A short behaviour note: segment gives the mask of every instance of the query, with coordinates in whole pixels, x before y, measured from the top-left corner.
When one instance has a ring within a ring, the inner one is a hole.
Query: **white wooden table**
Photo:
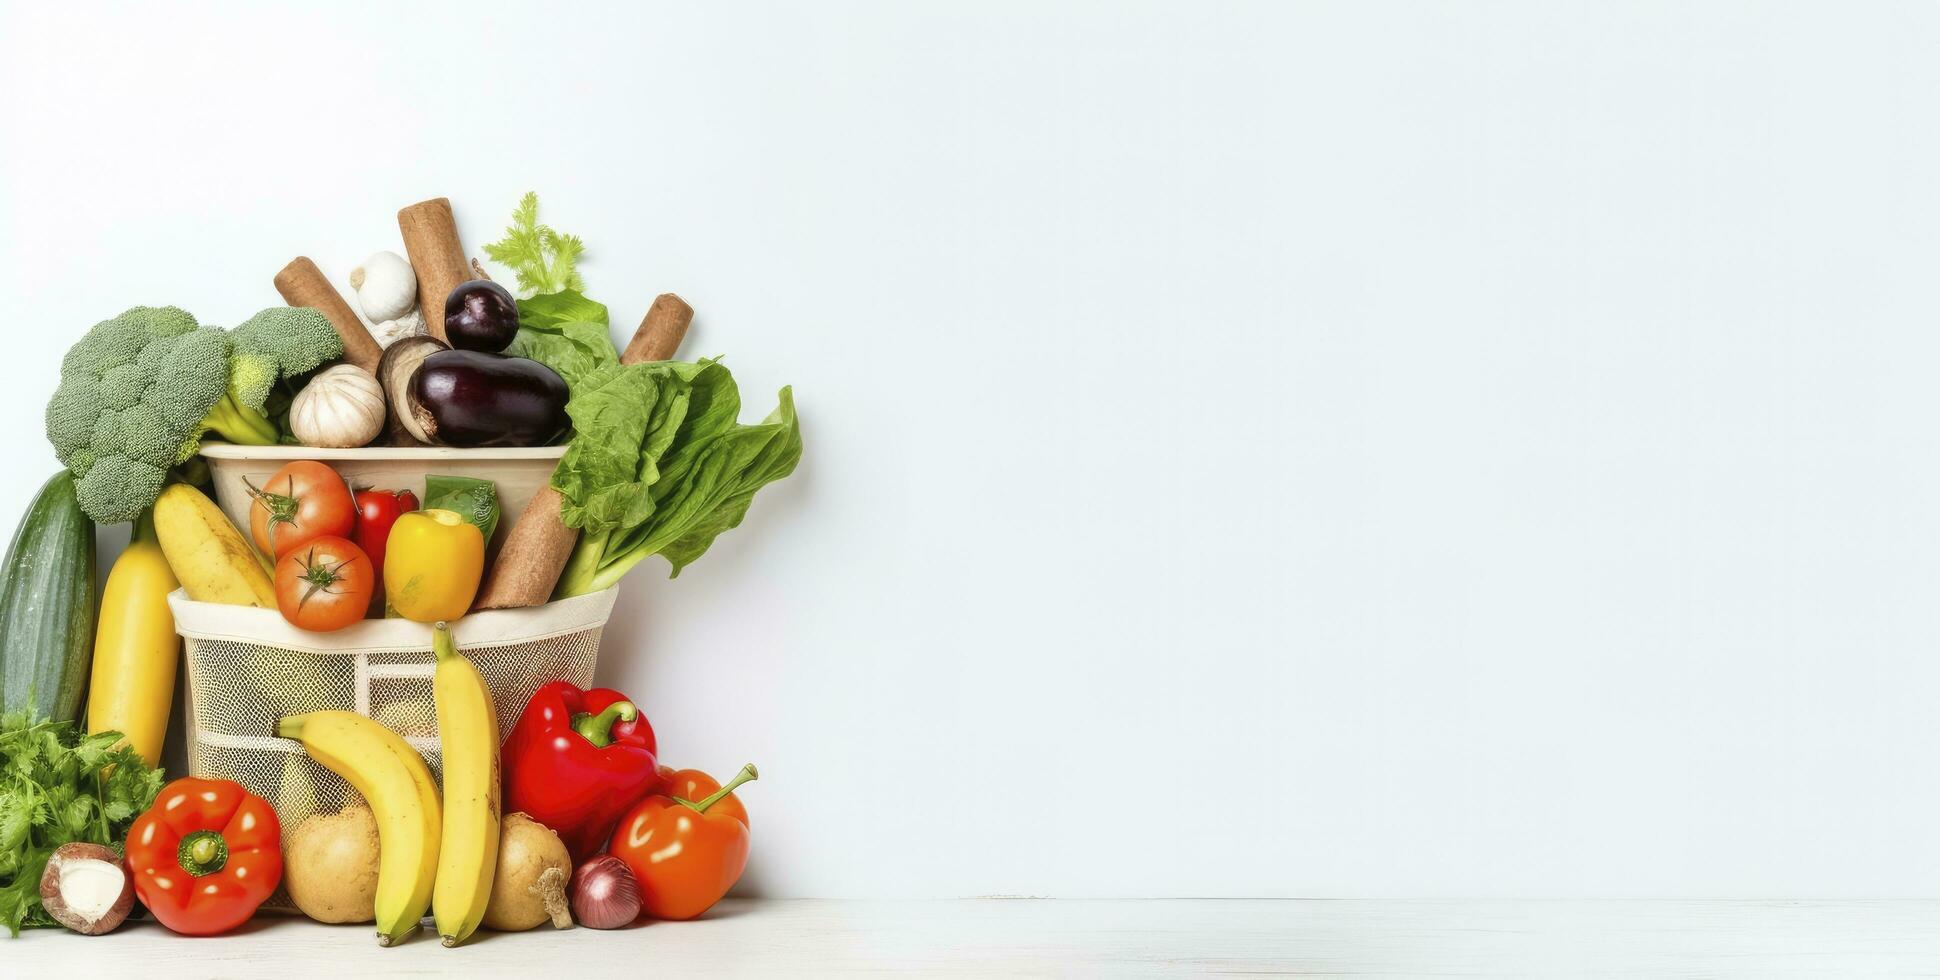
[[[204,941],[174,936],[150,922],[92,940],[59,931],[32,931],[11,944],[0,938],[0,977],[263,977],[428,975],[611,978],[865,975],[986,976],[1438,976],[1839,977],[1940,975],[1940,902],[1609,902],[1140,900],[1134,901],[1006,900],[883,902],[732,900],[697,922],[652,924],[607,934],[584,929],[484,935],[461,949],[447,950],[424,934],[397,949],[378,949],[368,927],[326,927],[290,917],[258,920],[242,933]]]

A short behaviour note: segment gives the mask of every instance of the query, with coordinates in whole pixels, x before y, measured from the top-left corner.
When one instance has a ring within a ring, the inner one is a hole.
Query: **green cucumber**
[[[80,511],[71,475],[64,470],[44,485],[17,527],[0,572],[0,715],[26,711],[35,719],[78,721],[89,673],[96,611],[96,553],[92,522]]]

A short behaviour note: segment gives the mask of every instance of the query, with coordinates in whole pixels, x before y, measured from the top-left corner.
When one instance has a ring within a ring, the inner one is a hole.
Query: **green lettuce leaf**
[[[555,371],[576,391],[586,377],[596,371],[618,364],[618,352],[611,339],[606,308],[574,291],[538,295],[519,302],[520,331],[504,353],[540,361]]]
[[[660,553],[671,563],[673,575],[705,553],[720,533],[740,525],[758,489],[793,472],[803,447],[791,389],[782,388],[777,409],[759,424],[737,422],[741,401],[731,373],[716,360],[634,365],[597,373],[592,384],[569,405],[577,436],[552,477],[552,486],[566,498],[561,512],[566,524],[582,529],[581,538],[555,593],[561,598],[607,588],[645,557]]]
[[[604,327],[610,322],[608,309],[602,304],[589,299],[575,289],[536,295],[517,301],[521,328],[555,331],[567,324],[577,322],[595,323]],[[610,339],[606,346],[610,349],[612,345]]]

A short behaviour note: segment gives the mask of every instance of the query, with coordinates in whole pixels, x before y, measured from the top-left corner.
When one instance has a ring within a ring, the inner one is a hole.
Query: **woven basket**
[[[188,762],[195,776],[234,780],[274,805],[286,833],[312,814],[336,812],[359,797],[343,779],[308,758],[298,742],[272,735],[278,718],[324,709],[356,711],[403,734],[441,778],[441,760],[432,690],[433,658],[429,626],[405,620],[368,620],[331,633],[308,632],[289,625],[277,610],[195,602],[178,590],[168,599],[185,646]],[[532,694],[544,683],[561,679],[583,687],[591,684],[601,633],[616,600],[616,588],[526,609],[479,611],[452,623],[455,639],[492,689],[501,737],[506,736]]]

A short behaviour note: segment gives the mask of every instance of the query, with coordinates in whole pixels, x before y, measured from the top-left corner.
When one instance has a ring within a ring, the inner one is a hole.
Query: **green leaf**
[[[600,369],[617,365],[617,357],[604,324],[587,321],[573,321],[555,330],[521,329],[505,353],[510,356],[530,358],[544,364],[560,375],[568,384],[569,389],[575,389],[584,382],[585,377]]]
[[[610,337],[607,307],[573,291],[542,294],[519,301],[521,329],[505,353],[540,361],[558,373],[576,391],[585,377],[595,371],[618,363],[618,352]]]
[[[758,489],[793,472],[803,449],[791,389],[781,389],[776,410],[759,424],[739,424],[739,390],[725,366],[712,360],[634,365],[595,375],[600,385],[568,405],[578,434],[553,476],[552,485],[568,499],[562,511],[566,523],[584,530],[555,594],[562,598],[607,587],[643,558],[656,553],[666,556],[675,574],[705,553],[719,534],[741,524]]]
[[[577,260],[584,252],[583,244],[576,236],[566,235],[546,226],[538,224],[538,201],[535,193],[528,192],[513,212],[512,223],[501,241],[484,245],[487,256],[513,270],[520,289],[529,294],[584,289],[584,284],[576,269]]]
[[[594,323],[604,327],[610,323],[609,311],[603,304],[589,299],[576,290],[562,290],[531,296],[517,302],[521,327],[525,329],[555,331],[570,323],[581,322]],[[610,338],[606,346],[612,348]]]
[[[801,441],[790,388],[781,389],[778,408],[759,425],[739,425],[692,444],[668,462],[664,482],[655,487],[656,513],[638,535],[625,542],[629,548],[665,556],[672,567],[670,577],[676,577],[684,566],[701,556],[720,533],[738,526],[760,487],[790,474],[800,459]]]
[[[597,533],[644,520],[652,503],[640,478],[640,448],[652,411],[660,399],[661,379],[653,372],[614,365],[584,375],[566,410],[573,421],[575,436],[551,477],[551,485],[564,496],[561,516],[565,525]]]
[[[500,519],[500,505],[495,485],[489,481],[466,477],[433,474],[426,477],[426,493],[423,505],[424,509],[441,509],[454,511],[479,528],[486,541],[490,541]]]

